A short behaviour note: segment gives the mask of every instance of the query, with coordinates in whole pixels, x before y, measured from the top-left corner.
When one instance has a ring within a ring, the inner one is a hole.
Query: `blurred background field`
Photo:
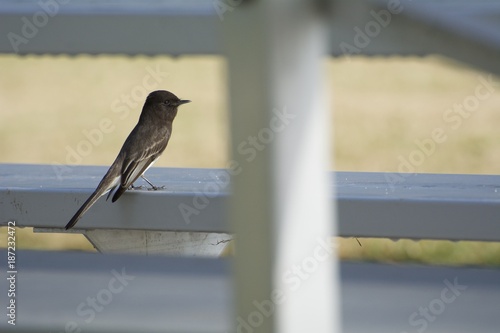
[[[154,57],[92,56],[22,57],[1,55],[0,63],[0,163],[110,165],[137,119],[148,88],[169,90],[194,102],[181,109],[175,122],[173,136],[165,153],[154,166],[168,167],[223,168],[229,158],[228,151],[226,69],[224,60],[219,57]],[[429,139],[434,128],[443,128],[448,138],[414,171],[437,173],[500,174],[500,78],[494,77],[493,92],[477,105],[455,130],[443,118],[446,110],[474,95],[477,87],[490,75],[439,57],[415,58],[356,58],[326,59],[324,66],[331,102],[332,126],[334,130],[332,150],[332,170],[397,172],[401,160],[417,148],[415,141]],[[342,259],[398,262],[402,261],[448,264],[500,265],[500,243],[361,239],[361,247],[351,238],[338,240],[339,254]],[[93,250],[83,236],[35,234],[29,229],[17,229],[17,248]],[[96,129],[103,118],[111,120],[113,129],[76,160],[73,152],[82,148],[81,143],[87,139],[84,132]],[[6,231],[4,227],[0,231],[0,247],[6,247]]]

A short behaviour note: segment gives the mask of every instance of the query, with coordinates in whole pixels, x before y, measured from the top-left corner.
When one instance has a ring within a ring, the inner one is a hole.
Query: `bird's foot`
[[[143,176],[145,175],[141,175],[141,179],[142,178],[152,187],[147,190],[151,191],[154,190],[154,191],[158,190],[163,189],[166,187],[164,186],[158,187],[152,184],[148,179]]]
[[[146,189],[146,186],[142,185],[138,186],[134,186],[133,183],[129,188],[129,190],[141,190]]]
[[[154,191],[158,190],[165,189],[165,186],[161,186],[159,187],[152,185],[152,187],[147,189],[150,191]]]

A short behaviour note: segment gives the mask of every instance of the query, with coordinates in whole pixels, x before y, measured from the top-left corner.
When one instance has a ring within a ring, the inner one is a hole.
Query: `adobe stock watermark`
[[[431,157],[436,152],[439,145],[447,141],[450,132],[458,130],[463,124],[465,120],[470,118],[477,110],[482,102],[490,98],[495,91],[495,85],[499,83],[494,81],[492,74],[486,77],[482,76],[478,77],[478,83],[471,94],[467,96],[461,101],[443,111],[442,118],[444,124],[433,129],[427,138],[414,140],[415,148],[406,155],[398,155],[397,159],[398,161],[397,173],[385,173],[385,179],[393,192],[396,184],[402,183],[417,172],[417,168],[423,165],[427,159]]]
[[[271,291],[269,299],[260,300],[254,300],[252,303],[255,309],[245,317],[237,316],[237,333],[252,333],[263,324],[265,320],[274,314],[277,305],[283,304],[287,299],[285,291],[297,292],[305,282],[316,273],[321,264],[330,259],[333,254],[333,249],[339,246],[337,243],[332,243],[333,239],[330,238],[326,239],[317,238],[317,243],[312,250],[310,255],[302,259],[300,263],[295,264],[284,272],[281,277],[283,284],[283,289],[276,288]]]
[[[358,54],[370,44],[374,38],[378,37],[384,28],[386,28],[391,22],[393,14],[394,15],[400,14],[404,9],[400,0],[388,0],[386,9],[382,9],[378,11],[370,10],[370,16],[374,19],[367,22],[363,28],[356,26],[353,29],[355,33],[352,44],[342,41],[339,45],[343,55],[350,59],[350,56],[354,54]]]
[[[186,224],[190,224],[193,217],[198,215],[209,206],[210,200],[226,189],[229,185],[231,176],[238,176],[243,170],[243,165],[239,162],[235,160],[230,160],[225,169],[218,172],[211,172],[210,176],[214,181],[206,184],[202,192],[196,194],[193,198],[191,204],[179,203],[178,208]],[[275,140],[276,135],[284,131],[289,124],[296,118],[296,115],[289,112],[285,106],[281,110],[276,108],[272,110],[273,114],[267,127],[260,129],[258,133],[249,136],[237,146],[237,151],[244,159],[248,163],[254,161],[259,152],[263,151],[269,144]]]
[[[89,324],[94,321],[98,314],[104,312],[106,307],[111,303],[116,295],[121,293],[136,277],[126,273],[125,268],[121,268],[121,272],[114,270],[110,271],[112,276],[105,287],[96,292],[95,295],[89,296],[76,306],[76,313],[83,322],[79,323],[75,321],[68,321],[65,325],[64,330],[59,333],[78,333],[82,332],[82,325]]]
[[[439,316],[443,313],[450,304],[457,300],[468,287],[468,286],[459,284],[458,277],[454,277],[453,283],[446,278],[443,282],[445,286],[441,291],[439,297],[432,299],[427,305],[418,307],[418,310],[410,314],[408,321],[409,325],[413,327],[418,333],[422,333],[426,331],[431,323],[435,322]],[[403,331],[400,333],[408,333],[407,331]]]
[[[61,5],[67,4],[71,0],[41,0],[36,2],[40,9],[41,10],[37,11],[30,17],[23,16],[21,20],[23,24],[19,32],[8,32],[7,37],[13,50],[18,54],[20,50],[19,46],[28,44],[30,40],[34,39],[38,34],[40,30],[47,26],[51,18],[55,16],[59,13]]]
[[[100,119],[94,127],[85,129],[81,131],[83,138],[74,146],[68,145],[64,148],[66,152],[64,164],[56,161],[52,162],[52,167],[59,181],[65,173],[71,172],[70,165],[76,165],[81,164],[85,157],[89,156],[95,147],[101,145],[104,140],[105,136],[113,132],[116,128],[116,123],[127,118],[130,114],[130,110],[140,108],[146,97],[151,91],[156,90],[169,74],[163,71],[158,64],[155,68],[149,66],[144,69],[146,73],[142,79],[141,83],[136,85],[127,93],[122,94],[110,104],[111,116],[106,116]]]
[[[242,4],[243,0],[213,0],[212,3],[214,9],[219,17],[220,21],[224,21],[224,16],[227,12],[231,12],[237,7]]]

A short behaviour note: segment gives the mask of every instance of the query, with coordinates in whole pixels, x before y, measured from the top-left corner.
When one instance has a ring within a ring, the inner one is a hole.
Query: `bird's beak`
[[[185,103],[189,103],[192,101],[188,100],[179,100],[178,103],[178,105],[187,104]]]

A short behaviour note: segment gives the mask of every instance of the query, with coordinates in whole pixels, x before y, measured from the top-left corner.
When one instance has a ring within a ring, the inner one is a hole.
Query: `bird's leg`
[[[150,185],[152,190],[158,190],[164,188],[164,186],[160,187],[158,187],[152,184],[148,179],[143,176],[145,175],[141,175],[141,179],[142,178]]]

